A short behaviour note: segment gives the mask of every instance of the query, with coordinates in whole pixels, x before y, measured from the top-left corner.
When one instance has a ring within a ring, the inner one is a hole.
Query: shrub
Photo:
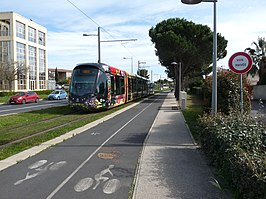
[[[11,96],[15,94],[15,92],[0,92],[0,97]]]
[[[240,76],[230,71],[219,71],[217,74],[217,110],[224,113],[228,113],[232,110],[240,110]],[[208,77],[202,86],[203,100],[204,109],[208,111],[209,111],[211,106],[212,92],[212,77]],[[251,104],[250,102],[251,90],[249,85],[244,75],[243,78],[243,98],[244,110],[246,111],[250,111]]]
[[[266,194],[266,130],[262,123],[258,122],[247,113],[241,114],[238,110],[227,114],[218,113],[216,116],[205,114],[199,118],[199,138],[202,148],[209,157],[214,165],[226,175],[231,183],[238,191],[240,195],[240,198],[263,198]]]
[[[48,95],[54,90],[43,90],[41,91],[34,91],[39,95]]]

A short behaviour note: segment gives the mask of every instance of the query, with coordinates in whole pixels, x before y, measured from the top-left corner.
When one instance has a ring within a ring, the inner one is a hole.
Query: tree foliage
[[[59,80],[59,75],[57,67],[56,66],[55,73],[55,81],[58,82]]]
[[[256,47],[254,48],[246,48],[246,49],[251,56],[253,60],[253,64],[252,68],[249,73],[252,75],[256,74],[257,71],[259,75],[259,80],[257,84],[260,85],[266,85],[266,42],[265,38],[259,37],[258,38],[258,42],[252,42],[252,45]]]
[[[141,69],[137,71],[137,74],[148,79],[149,77],[148,72],[149,71],[145,69]]]
[[[209,27],[205,25],[197,24],[187,20],[178,18],[172,18],[163,21],[159,23],[154,27],[149,30],[149,36],[151,37],[151,41],[155,44],[156,51],[156,55],[157,55],[161,64],[166,67],[166,71],[169,77],[175,79],[174,68],[170,65],[173,61],[182,63],[182,77],[187,76],[191,76],[200,75],[201,71],[206,68],[212,63],[213,41],[213,33]],[[218,33],[217,40],[217,60],[221,59],[225,57],[227,53],[226,48],[227,44],[227,40]]]

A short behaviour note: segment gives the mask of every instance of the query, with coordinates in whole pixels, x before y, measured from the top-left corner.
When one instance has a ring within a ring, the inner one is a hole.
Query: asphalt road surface
[[[59,106],[64,106],[68,105],[68,101],[66,100],[52,100],[54,101],[46,100],[41,100],[37,103],[33,103],[19,104],[4,104],[0,105],[0,116],[8,115],[13,114],[24,112],[28,112],[33,110],[37,110],[54,107]]]
[[[134,178],[136,168],[142,147],[145,139],[157,115],[160,105],[161,107],[165,94],[154,96],[110,119],[90,129],[40,153],[4,170],[0,174],[0,199],[63,199],[83,198],[100,199],[127,199],[129,195]]]

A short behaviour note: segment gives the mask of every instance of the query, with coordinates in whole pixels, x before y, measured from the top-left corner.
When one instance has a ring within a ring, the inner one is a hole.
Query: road
[[[265,101],[253,100],[251,103],[252,108],[251,113],[252,116],[256,118],[260,121],[264,123],[265,125],[266,123],[266,106]]]
[[[0,116],[8,115],[13,114],[24,112],[26,112],[34,110],[38,110],[52,107],[61,106],[65,106],[69,103],[68,102],[67,100],[56,100],[52,101],[48,100],[41,100],[37,103],[18,104],[4,104],[0,106]]]
[[[130,193],[135,171],[144,141],[156,117],[165,95],[161,94],[145,100],[132,108],[121,113],[106,121],[86,130],[82,133],[67,140],[19,163],[0,172],[0,187],[1,199],[8,199],[13,198],[20,199],[34,199],[38,198],[51,199],[70,199],[77,198],[81,199],[85,198],[98,199],[126,199]]]

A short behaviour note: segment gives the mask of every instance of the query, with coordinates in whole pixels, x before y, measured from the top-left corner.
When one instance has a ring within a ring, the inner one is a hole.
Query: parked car
[[[40,99],[37,93],[32,91],[27,91],[29,92],[19,92],[15,94],[16,95],[10,97],[9,102],[9,104],[24,104],[28,102],[33,102],[38,103],[39,99]]]
[[[55,89],[62,89],[62,85],[58,84],[57,83]]]
[[[68,90],[69,89],[69,85],[68,84],[64,84],[63,86],[62,84],[62,89]]]
[[[55,90],[51,93],[48,95],[48,100],[55,100],[66,99],[68,96],[67,92],[65,90],[59,89],[61,90]]]

